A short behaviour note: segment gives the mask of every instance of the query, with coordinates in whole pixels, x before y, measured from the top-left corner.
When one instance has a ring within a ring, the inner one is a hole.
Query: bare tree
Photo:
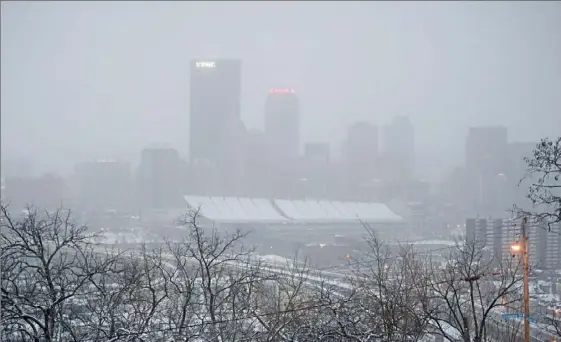
[[[310,330],[309,323],[317,321],[313,315],[313,307],[315,303],[311,293],[309,281],[311,276],[307,260],[300,262],[297,253],[292,260],[287,260],[281,274],[271,274],[269,279],[259,284],[254,293],[253,306],[252,312],[266,334],[263,334],[261,340],[266,341],[289,341],[310,340]],[[265,263],[262,267],[263,272],[267,272],[268,267]]]
[[[516,207],[514,208],[518,216],[528,217],[534,222],[536,227],[548,228],[551,234],[555,233],[560,234],[561,230],[556,232],[552,231],[552,225],[556,223],[561,224],[561,136],[554,140],[546,138],[542,139],[540,143],[536,145],[532,156],[524,158],[528,168],[526,174],[520,181],[519,185],[524,182],[528,182],[528,198],[534,206],[530,209]],[[558,320],[550,318],[549,321],[552,327],[559,335],[560,325]]]
[[[346,274],[342,276],[342,280],[326,280],[317,287],[315,298],[316,307],[312,312],[318,324],[308,326],[314,340],[363,342],[370,341],[420,341],[425,334],[426,321],[424,317],[421,302],[427,298],[416,288],[423,275],[422,268],[418,266],[415,254],[409,248],[405,248],[395,255],[389,245],[382,243],[372,229],[366,226],[368,234],[365,240],[367,247],[364,256],[351,262],[346,268]]]
[[[523,324],[521,320],[517,320],[489,317],[487,324],[487,336],[489,341],[519,342],[523,336]]]
[[[353,286],[349,286],[348,290],[343,291],[340,287],[325,279],[317,288],[315,292],[315,309],[305,316],[309,323],[303,322],[307,328],[304,332],[308,335],[303,336],[309,339],[325,341],[368,341],[374,339],[366,322],[360,322],[363,318],[363,309],[361,299],[358,295]]]
[[[521,270],[520,263],[516,259],[509,260],[497,267],[496,261],[485,256],[482,249],[475,243],[457,244],[452,251],[450,259],[446,264],[435,263],[428,259],[426,265],[426,279],[419,284],[419,288],[428,287],[429,301],[424,302],[424,314],[429,323],[429,331],[450,341],[459,340],[480,342],[488,339],[488,329],[490,321],[500,316],[501,312],[510,308],[519,312],[521,300]]]
[[[96,339],[101,338],[108,341],[117,341],[152,340],[156,337],[162,338],[172,333],[162,330],[161,319],[164,314],[164,306],[168,299],[169,271],[166,267],[161,248],[149,251],[144,244],[139,250],[121,254],[116,265],[105,273],[91,279],[90,283],[91,295],[83,304],[81,309],[85,322],[89,322],[90,330],[88,338]]]
[[[203,228],[199,223],[199,211],[192,211],[185,215],[181,222],[188,228],[188,236],[182,243],[168,244],[173,256],[172,261],[174,267],[186,268],[184,262],[189,262],[195,266],[189,271],[184,274],[190,274],[189,278],[183,279],[184,289],[192,286],[191,292],[186,295],[193,297],[178,299],[186,304],[188,299],[191,304],[196,306],[194,310],[196,320],[199,324],[199,331],[195,334],[209,341],[236,341],[256,335],[256,322],[248,318],[253,310],[251,298],[258,283],[267,279],[266,275],[262,273],[260,263],[251,258],[252,249],[247,249],[243,246],[242,241],[246,234],[237,230],[229,234],[220,234],[216,227]],[[185,334],[193,334],[196,332],[190,331]]]
[[[103,274],[112,263],[111,259],[101,263],[95,261],[95,254],[87,235],[85,226],[78,225],[73,221],[70,210],[59,209],[54,212],[41,212],[31,207],[20,217],[13,217],[6,206],[2,205],[0,211],[2,220],[1,243],[2,251],[1,258],[2,272],[1,287],[2,292],[3,338],[10,340],[56,341],[63,340],[79,340],[76,326],[69,315],[69,306],[84,298],[89,281],[97,275]]]
[[[168,262],[170,264],[169,285],[167,289],[169,299],[165,311],[165,318],[167,325],[174,331],[174,335],[178,340],[187,341],[199,337],[201,331],[205,328],[196,326],[199,308],[202,304],[200,298],[200,293],[199,289],[200,281],[196,281],[199,274],[198,265],[186,256],[187,252],[184,244],[174,244],[167,241],[167,249],[170,255]]]
[[[73,319],[73,324],[82,328],[75,333],[78,338],[85,341],[91,340],[95,341],[102,340],[110,341],[117,338],[120,334],[128,332],[127,328],[126,315],[129,303],[125,300],[126,293],[132,291],[141,275],[127,276],[135,270],[129,267],[126,258],[115,257],[116,251],[107,251],[107,253],[99,253],[92,259],[90,263],[103,263],[110,259],[113,263],[106,271],[95,276],[90,279],[84,292],[88,295],[80,302],[68,307]]]
[[[522,215],[532,217],[535,221],[546,223],[549,225],[561,221],[561,136],[554,140],[545,138],[537,145],[533,152],[533,156],[524,158],[528,167],[526,175],[520,182],[529,181],[528,197],[534,206],[534,210],[528,210],[520,208],[514,208]]]
[[[561,314],[555,312],[550,316],[546,316],[545,321],[545,323],[550,325],[552,330],[557,336],[561,338]]]
[[[417,288],[423,276],[416,257],[411,248],[401,248],[397,253],[393,252],[390,246],[380,241],[376,234],[370,227],[366,226],[368,234],[366,240],[368,248],[363,258],[355,263],[349,281],[354,287],[353,291],[352,310],[360,313],[355,326],[358,330],[354,335],[362,335],[361,341],[369,341],[374,339],[384,341],[418,341],[424,336],[426,324],[425,317],[422,313],[422,302],[426,300],[425,294]]]

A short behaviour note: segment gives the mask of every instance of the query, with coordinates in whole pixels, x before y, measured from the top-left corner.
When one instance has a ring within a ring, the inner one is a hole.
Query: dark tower
[[[227,140],[233,135],[229,130],[236,128],[240,118],[241,74],[241,60],[218,59],[216,60],[196,60],[191,62],[190,69],[190,160],[195,163],[202,161],[221,164],[226,158],[227,147],[231,142]]]

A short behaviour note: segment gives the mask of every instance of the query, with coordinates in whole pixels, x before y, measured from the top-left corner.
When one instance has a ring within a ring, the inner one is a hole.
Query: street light
[[[518,241],[514,243],[513,243],[511,247],[511,251],[514,253],[518,253],[520,252],[522,248],[519,242]]]
[[[527,218],[525,216],[522,221],[521,228],[522,234],[520,241],[515,242],[511,246],[511,251],[514,253],[522,253],[523,273],[523,284],[524,300],[523,298],[524,306],[524,342],[530,342],[529,314],[529,278],[528,255],[528,241],[526,231]]]

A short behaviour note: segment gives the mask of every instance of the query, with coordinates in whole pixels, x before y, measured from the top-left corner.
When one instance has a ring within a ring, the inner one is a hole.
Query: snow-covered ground
[[[288,265],[292,264],[292,260],[276,255],[265,255],[263,256],[258,256],[259,259],[265,263],[277,265],[281,266],[284,265]]]
[[[159,236],[155,234],[145,230],[139,229],[130,229],[132,230],[110,231],[104,231],[97,233],[95,237],[91,239],[92,243],[113,245],[116,244],[137,244],[139,245],[143,243],[164,243],[165,241],[163,236]],[[170,240],[173,242],[175,240]]]

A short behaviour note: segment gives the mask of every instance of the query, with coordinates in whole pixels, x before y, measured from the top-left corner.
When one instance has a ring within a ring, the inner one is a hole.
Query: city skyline
[[[426,174],[451,167],[462,159],[463,139],[469,126],[505,124],[512,136],[521,141],[537,141],[540,136],[551,136],[560,125],[559,83],[561,68],[558,57],[560,48],[553,35],[558,30],[557,3],[521,3],[496,4],[444,3],[426,5],[404,4],[403,8],[381,3],[361,3],[357,7],[301,4],[230,4],[225,6],[240,17],[253,10],[262,14],[238,26],[235,16],[221,19],[230,30],[196,30],[198,24],[218,9],[211,4],[143,4],[130,13],[126,4],[85,3],[81,4],[53,3],[49,12],[34,8],[32,3],[7,3],[3,5],[2,94],[2,135],[3,159],[35,159],[35,167],[45,171],[70,170],[74,161],[113,155],[137,163],[137,151],[153,142],[166,142],[186,156],[188,117],[188,60],[199,56],[236,57],[244,61],[241,116],[247,128],[263,127],[262,109],[267,89],[278,84],[289,85],[298,90],[302,103],[302,141],[326,141],[333,147],[344,138],[347,126],[356,121],[367,121],[377,125],[388,124],[393,116],[409,115],[417,131],[417,149],[421,160],[430,159]],[[302,30],[311,12],[318,20],[314,30]],[[63,125],[68,128],[65,134],[50,134]],[[339,22],[342,32],[335,32],[330,28],[333,22]],[[21,139],[23,131],[34,131],[31,137]],[[432,152],[436,146],[447,146],[446,151]],[[284,25],[292,13],[290,31]],[[366,19],[365,13],[370,13],[380,20]],[[158,25],[145,25],[147,16]],[[67,140],[81,141],[68,147]],[[184,20],[191,13],[199,18]],[[372,46],[360,44],[366,39]],[[352,23],[343,17],[354,18]],[[149,45],[144,37],[151,37]]]
[[[561,2],[327,2],[228,2],[178,1],[99,2],[3,1],[2,9],[0,201],[2,268],[2,313],[0,340],[112,340],[297,341],[335,340],[434,341],[538,342],[561,340],[561,123]]]

